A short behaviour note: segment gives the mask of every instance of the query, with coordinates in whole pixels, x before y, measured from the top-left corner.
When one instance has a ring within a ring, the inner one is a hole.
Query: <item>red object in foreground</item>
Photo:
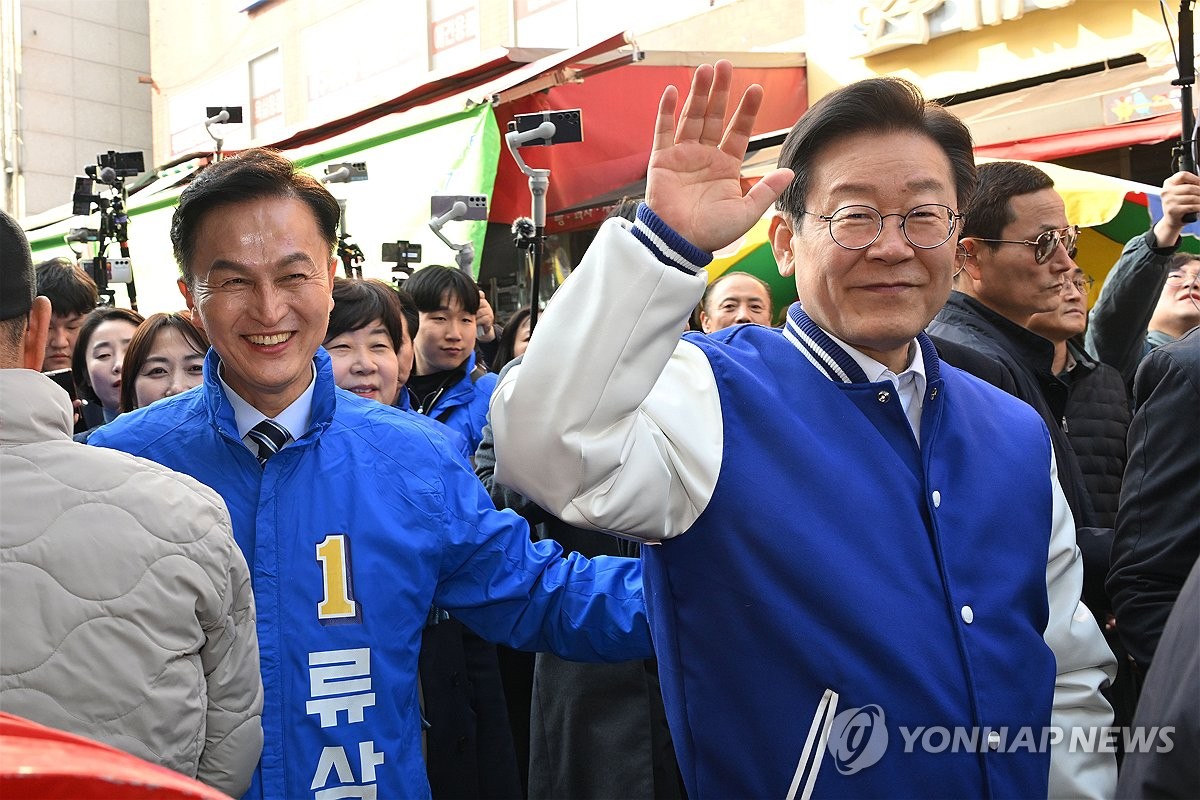
[[[172,770],[149,763],[122,751],[86,738],[44,726],[6,713],[0,713],[0,797],[75,800],[151,800],[229,800],[227,795]]]

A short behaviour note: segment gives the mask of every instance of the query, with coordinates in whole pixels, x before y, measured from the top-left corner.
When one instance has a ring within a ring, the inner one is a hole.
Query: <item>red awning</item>
[[[490,91],[509,89],[570,64],[614,50],[627,44],[626,33],[619,33],[586,46],[561,52],[530,62],[516,57],[521,51],[510,51],[498,56],[492,56],[469,68],[431,79],[391,99],[341,118],[300,131],[285,139],[268,145],[277,149],[288,150],[320,142],[391,114],[402,112],[418,106],[425,105],[476,89],[499,79],[504,80],[486,88]]]
[[[975,148],[976,156],[1004,159],[1047,161],[1082,154],[1128,146],[1153,144],[1180,137],[1181,119],[1179,115],[1167,115],[1133,122],[1074,131],[1061,132],[1034,138],[980,145]]]
[[[639,62],[587,76],[583,82],[557,85],[546,91],[500,103],[496,109],[496,121],[502,133],[515,114],[583,108],[584,141],[580,143],[523,149],[522,156],[531,167],[552,170],[547,200],[548,215],[563,210],[590,206],[592,201],[645,178],[658,102],[666,85],[675,84],[685,94],[694,69],[690,66],[655,66]],[[773,67],[735,67],[731,95],[736,98],[753,82],[763,86],[766,98],[753,130],[754,135],[790,127],[807,107],[806,69],[801,66]],[[526,179],[506,149],[501,154],[488,220],[507,224],[530,213],[531,200]]]

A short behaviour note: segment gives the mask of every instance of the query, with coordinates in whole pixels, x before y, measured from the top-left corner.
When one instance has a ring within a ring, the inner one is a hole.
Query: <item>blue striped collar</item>
[[[864,370],[852,356],[804,312],[800,303],[796,302],[789,308],[783,332],[785,337],[816,367],[825,373],[830,380],[845,383],[866,383],[870,382]],[[923,361],[927,386],[940,379],[938,357],[933,343],[922,330],[916,337]]]

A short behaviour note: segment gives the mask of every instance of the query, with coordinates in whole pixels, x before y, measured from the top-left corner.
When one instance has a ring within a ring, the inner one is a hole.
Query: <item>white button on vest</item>
[[[987,739],[987,745],[989,749],[994,751],[998,749],[1000,745],[1000,734],[996,731],[989,731]]]
[[[961,617],[965,623],[970,624],[973,622],[974,615],[973,614],[973,609],[968,605],[964,605],[960,610]]]
[[[935,508],[940,507],[941,497],[940,491],[934,490],[931,496],[933,504]]]

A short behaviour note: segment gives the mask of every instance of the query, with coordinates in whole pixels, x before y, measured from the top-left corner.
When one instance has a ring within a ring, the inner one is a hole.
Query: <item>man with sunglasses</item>
[[[964,266],[955,277],[954,289],[927,332],[974,349],[1002,363],[1016,384],[1016,396],[1035,408],[1049,429],[1062,485],[1077,528],[1094,526],[1094,516],[1078,460],[1064,428],[1068,386],[1054,373],[1054,344],[1027,328],[1030,316],[1059,308],[1063,284],[1076,266],[1072,259],[1079,230],[1067,222],[1064,202],[1046,172],[1021,162],[993,162],[979,166],[979,184],[964,214],[959,244]]]

